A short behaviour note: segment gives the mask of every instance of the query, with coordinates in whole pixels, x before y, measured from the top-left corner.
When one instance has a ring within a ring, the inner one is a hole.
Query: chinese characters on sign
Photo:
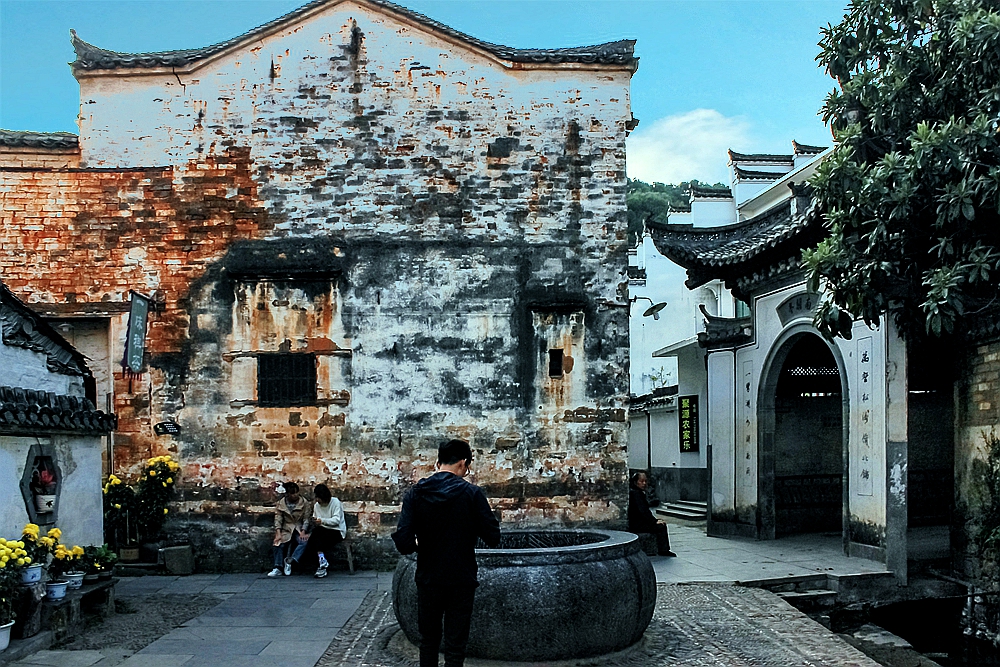
[[[816,294],[806,292],[798,294],[790,297],[780,304],[776,309],[779,319],[783,325],[798,317],[805,315],[811,315],[818,305],[818,299]]]
[[[753,367],[751,361],[744,361],[743,366],[743,379],[739,399],[740,428],[741,436],[741,460],[737,460],[737,469],[743,469],[743,477],[748,480],[752,479],[755,466],[751,452],[753,440],[754,412],[752,397],[753,379]]]
[[[872,366],[872,337],[858,339],[857,356],[858,380],[859,394],[858,398],[860,446],[858,452],[857,474],[858,478],[854,481],[858,496],[873,496],[872,462],[873,432],[874,421],[872,394],[874,376]]]
[[[132,290],[130,302],[131,306],[128,324],[123,366],[126,372],[137,375],[142,372],[144,356],[144,348],[150,299]]]
[[[699,452],[699,434],[698,395],[679,396],[679,418],[678,416],[680,453]]]

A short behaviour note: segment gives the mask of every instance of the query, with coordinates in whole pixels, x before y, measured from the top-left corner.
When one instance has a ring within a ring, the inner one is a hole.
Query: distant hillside
[[[709,185],[695,180],[678,184],[647,183],[637,179],[628,179],[627,194],[628,234],[630,247],[636,246],[645,220],[650,218],[657,222],[667,223],[669,210],[689,210],[689,191],[692,186]],[[726,187],[724,183],[717,183],[716,186]]]

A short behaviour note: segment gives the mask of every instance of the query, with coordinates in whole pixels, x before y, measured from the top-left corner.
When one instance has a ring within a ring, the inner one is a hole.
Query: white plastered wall
[[[796,332],[812,329],[812,311],[804,312],[782,322],[775,309],[793,295],[805,292],[805,283],[800,283],[757,298],[754,305],[754,342],[733,352],[725,350],[710,352],[708,360],[709,390],[708,436],[713,451],[711,492],[713,513],[723,517],[733,513],[746,519],[756,510],[758,499],[758,407],[764,372],[771,356]],[[887,480],[886,457],[888,438],[905,442],[905,398],[905,368],[900,372],[899,350],[888,351],[885,324],[871,328],[859,321],[854,324],[852,340],[836,339],[835,343],[846,378],[850,403],[847,476],[848,504],[852,523],[883,534],[886,527]],[[887,364],[887,356],[893,356],[893,364]]]
[[[69,545],[99,545],[103,543],[103,503],[101,482],[103,441],[99,436],[54,436],[42,438],[9,436],[0,436],[0,537],[14,539],[20,536],[23,527],[29,519],[20,488],[20,484],[31,446],[37,444],[50,444],[54,447],[58,466],[62,476],[59,492],[58,518],[57,525],[63,532],[62,541]]]

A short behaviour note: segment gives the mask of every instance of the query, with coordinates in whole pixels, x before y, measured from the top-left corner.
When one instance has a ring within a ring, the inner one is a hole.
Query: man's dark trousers
[[[469,635],[475,590],[474,586],[441,587],[430,585],[418,586],[418,627],[421,635],[420,658],[420,667],[437,667],[439,650],[443,651],[445,658],[445,667],[461,667],[464,663],[464,658]]]

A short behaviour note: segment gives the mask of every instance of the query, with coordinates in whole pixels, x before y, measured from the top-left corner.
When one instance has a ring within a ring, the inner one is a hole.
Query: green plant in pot
[[[136,487],[136,503],[139,537],[140,542],[154,542],[159,536],[168,512],[167,505],[172,494],[180,467],[169,455],[149,458]]]
[[[87,580],[102,578],[110,578],[114,566],[118,559],[117,554],[106,544],[99,546],[89,546],[84,548],[83,562],[87,576]]]
[[[83,548],[78,546],[74,546],[70,548],[61,543],[56,545],[52,555],[52,560],[48,567],[50,578],[56,581],[64,580],[66,574],[69,572],[77,571],[81,558],[84,554]]]
[[[0,539],[0,651],[5,650],[9,644],[11,628],[15,619],[15,603],[24,567],[31,562],[23,547],[23,542]]]

